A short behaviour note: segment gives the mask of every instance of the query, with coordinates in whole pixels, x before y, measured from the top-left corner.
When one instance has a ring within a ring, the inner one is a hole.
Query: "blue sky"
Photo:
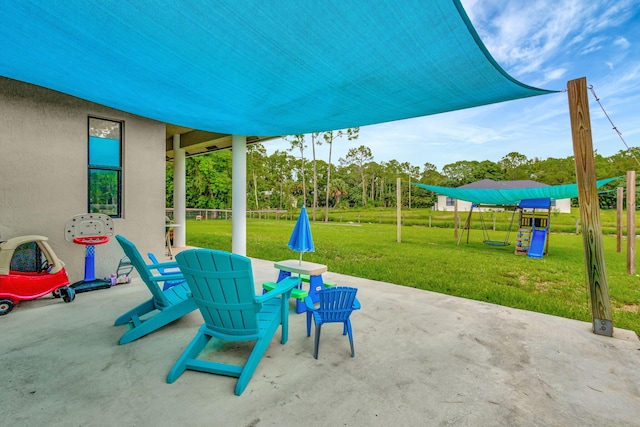
[[[565,90],[567,81],[587,76],[587,84],[592,86],[609,115],[629,146],[640,146],[640,2],[636,0],[462,0],[463,5],[487,49],[498,63],[512,76],[525,84],[546,89]],[[358,141],[339,140],[334,143],[332,164],[345,156],[349,148],[365,145],[370,148],[377,163],[395,160],[421,167],[426,163],[432,163],[441,171],[443,166],[462,160],[490,160],[496,162],[513,150],[532,158],[567,157],[573,154],[566,92],[554,94],[436,115],[362,127]],[[626,148],[611,126],[590,92],[590,104],[594,150],[607,157]],[[290,145],[280,139],[264,143],[269,155],[277,149],[284,150]],[[317,158],[328,161],[328,148],[324,145],[315,148]],[[310,146],[304,156],[311,158]]]

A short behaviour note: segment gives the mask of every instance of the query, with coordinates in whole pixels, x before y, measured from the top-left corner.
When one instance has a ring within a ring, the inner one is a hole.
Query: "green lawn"
[[[463,242],[459,247],[451,229],[415,225],[402,227],[402,243],[396,243],[396,225],[381,223],[350,223],[345,222],[311,223],[316,252],[304,254],[305,260],[328,265],[330,271],[448,294],[533,311],[591,322],[589,295],[586,282],[582,236],[571,233],[554,233],[550,235],[550,255],[541,259],[534,259],[513,254],[514,233],[509,247],[493,247],[483,244],[481,230],[471,230],[469,245]],[[626,252],[616,253],[616,236],[604,235],[605,259],[611,299],[614,326],[632,330],[640,334],[640,288],[637,276],[626,275]],[[286,246],[295,222],[283,220],[247,219],[247,256],[274,261],[298,257]],[[231,221],[220,220],[200,221],[187,221],[187,245],[231,251]],[[491,237],[497,240],[504,238],[505,231],[497,231]]]

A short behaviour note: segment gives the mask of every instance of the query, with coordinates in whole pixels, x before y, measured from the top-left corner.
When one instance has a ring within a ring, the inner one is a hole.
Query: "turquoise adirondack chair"
[[[310,337],[311,323],[311,318],[313,317],[315,325],[314,358],[318,358],[319,343],[322,323],[340,322],[344,324],[343,335],[348,335],[351,348],[351,357],[355,357],[352,328],[350,318],[352,312],[361,308],[360,302],[356,298],[357,289],[348,287],[335,287],[318,290],[319,306],[315,306],[313,300],[309,297],[304,298],[307,311],[307,336]]]
[[[289,300],[292,289],[300,283],[300,279],[292,277],[281,281],[276,288],[258,297],[255,292],[251,261],[246,257],[218,250],[202,249],[192,249],[176,254],[176,260],[191,290],[195,301],[204,318],[205,322],[179,358],[167,376],[167,382],[172,383],[187,369],[203,372],[230,376],[238,378],[235,390],[235,395],[241,395],[246,387],[277,329],[281,324],[281,343],[285,344],[288,339],[288,328]],[[251,353],[243,366],[198,359],[198,356],[212,338],[225,341],[256,341]]]
[[[128,258],[151,293],[153,297],[115,319],[115,326],[129,324],[132,328],[124,333],[118,344],[125,344],[142,337],[168,324],[193,311],[197,308],[195,301],[189,297],[189,288],[185,282],[164,290],[160,290],[159,283],[168,281],[184,279],[181,274],[171,275],[154,275],[151,271],[176,265],[172,262],[152,264],[146,264],[135,245],[121,235],[117,235],[116,238]]]

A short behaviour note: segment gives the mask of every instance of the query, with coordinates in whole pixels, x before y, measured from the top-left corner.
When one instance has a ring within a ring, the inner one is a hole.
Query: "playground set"
[[[458,240],[458,246],[466,229],[468,242],[471,217],[473,211],[476,207],[480,215],[484,237],[484,243],[491,246],[507,246],[511,244],[509,240],[516,213],[518,213],[518,228],[514,253],[520,255],[526,255],[532,258],[541,258],[548,253],[548,242],[551,208],[551,200],[559,200],[579,197],[577,184],[566,184],[551,186],[531,181],[494,181],[489,178],[475,183],[472,188],[468,185],[455,188],[430,185],[412,182],[416,186],[453,199],[466,201],[471,203],[471,208],[461,235]],[[492,240],[488,235],[488,231],[482,215],[482,207],[514,210],[505,240]],[[620,178],[620,176],[596,180],[596,188],[599,188]]]
[[[532,258],[541,258],[548,253],[550,217],[551,210],[550,205],[550,199],[530,199],[521,201],[518,207],[520,213],[519,224],[514,253],[517,255],[526,255]]]
[[[486,225],[481,208],[487,206],[473,204],[469,213],[463,231],[467,230],[467,243],[468,243],[471,218],[474,208],[478,211],[483,233],[483,243],[490,246],[510,246],[510,235],[513,227],[516,214],[518,214],[518,225],[514,253],[517,255],[526,255],[531,258],[541,258],[548,253],[549,233],[551,209],[551,198],[537,198],[522,200],[514,207],[510,223],[507,230],[506,237],[502,240],[495,240],[490,238],[487,225]],[[462,233],[457,243],[459,244],[462,238]]]

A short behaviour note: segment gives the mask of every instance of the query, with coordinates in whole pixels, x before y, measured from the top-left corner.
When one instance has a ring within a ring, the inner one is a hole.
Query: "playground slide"
[[[546,229],[535,229],[533,233],[528,251],[528,257],[537,258],[542,258],[544,251],[545,244],[546,240]]]

